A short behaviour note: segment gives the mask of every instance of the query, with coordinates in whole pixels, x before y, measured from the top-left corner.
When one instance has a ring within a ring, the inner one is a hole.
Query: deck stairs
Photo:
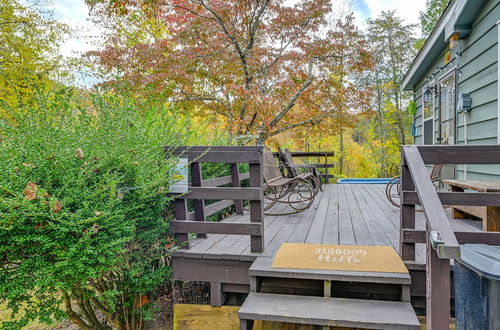
[[[251,329],[255,320],[282,322],[322,326],[325,330],[329,327],[342,327],[368,329],[420,329],[420,324],[410,302],[410,290],[411,278],[409,274],[397,273],[365,272],[300,269],[272,268],[273,258],[262,256],[257,258],[249,269],[250,281],[250,292],[239,311],[240,329]]]

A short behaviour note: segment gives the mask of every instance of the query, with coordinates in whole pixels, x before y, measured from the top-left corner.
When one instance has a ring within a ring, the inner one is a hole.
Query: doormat
[[[272,266],[274,268],[316,269],[321,270],[348,271],[375,272],[398,273],[408,273],[408,270],[402,260],[393,248],[389,246],[362,246],[340,245],[307,244],[297,243],[283,243],[274,258]]]

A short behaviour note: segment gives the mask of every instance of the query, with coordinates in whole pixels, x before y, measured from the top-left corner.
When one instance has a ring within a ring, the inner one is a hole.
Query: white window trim
[[[422,145],[425,145],[425,122],[431,120],[432,122],[432,144],[430,145],[435,145],[435,97],[434,92],[432,92],[431,107],[432,112],[432,116],[426,119],[425,120],[424,105],[425,101],[424,100],[424,94],[425,90],[430,86],[428,84],[422,87],[422,89],[421,100],[422,98]]]
[[[442,71],[445,73],[440,74],[438,78],[437,79],[438,83],[445,78],[453,71],[457,71],[457,67],[456,63],[453,63],[453,64],[450,68],[445,71]],[[452,63],[451,60],[449,64]],[[458,74],[458,72],[455,73]],[[456,79],[458,78],[457,76]],[[446,68],[446,65],[445,66]]]
[[[458,86],[458,78],[459,80],[457,66],[455,63],[451,68],[447,70],[442,74],[441,74],[437,80],[438,92],[438,107],[439,117],[438,115],[439,120],[438,124],[439,130],[439,144],[442,144],[441,137],[441,122],[442,118],[441,113],[442,109],[441,108],[441,87],[440,85],[442,80],[446,79],[448,75],[450,75],[454,70],[455,74],[455,98],[454,103],[455,107],[454,112],[454,128],[453,126],[454,134],[454,145],[457,144],[458,137],[457,135],[458,131],[457,126],[457,108]]]

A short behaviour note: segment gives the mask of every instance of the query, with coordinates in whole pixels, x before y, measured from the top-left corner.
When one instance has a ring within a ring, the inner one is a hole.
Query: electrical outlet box
[[[461,94],[458,101],[457,108],[458,112],[468,112],[471,110],[472,106],[472,99],[469,93],[461,93]]]

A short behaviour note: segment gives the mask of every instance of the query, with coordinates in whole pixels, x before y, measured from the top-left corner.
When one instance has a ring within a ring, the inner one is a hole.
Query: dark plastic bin
[[[500,246],[491,246],[480,244],[466,244],[461,247],[461,259],[455,260],[454,267],[454,282],[456,330],[500,330]]]

